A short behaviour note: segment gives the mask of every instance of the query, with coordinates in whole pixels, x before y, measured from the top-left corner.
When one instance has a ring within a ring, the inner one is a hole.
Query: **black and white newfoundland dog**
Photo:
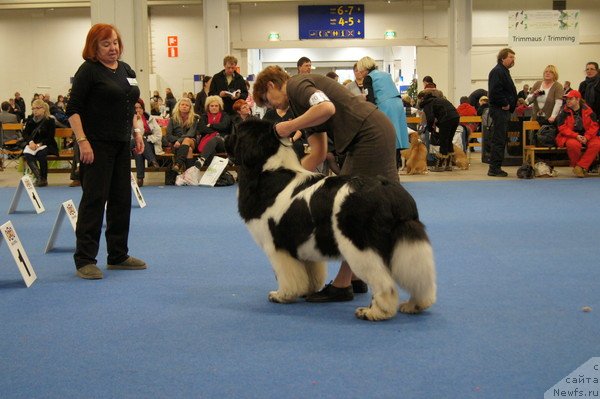
[[[436,302],[436,277],[433,251],[423,224],[419,220],[417,208],[413,198],[400,184],[382,178],[338,176],[327,177],[303,169],[288,139],[279,139],[270,123],[259,120],[250,120],[242,123],[226,141],[227,151],[237,165],[239,179],[238,210],[252,236],[268,257],[274,270],[279,288],[268,295],[270,302],[288,303],[321,289],[327,276],[326,261],[336,259],[343,259],[347,261],[355,275],[367,283],[373,294],[370,306],[357,308],[355,314],[357,318],[376,321],[392,318],[399,311],[405,313],[419,313]],[[396,283],[410,294],[409,300],[400,304]]]

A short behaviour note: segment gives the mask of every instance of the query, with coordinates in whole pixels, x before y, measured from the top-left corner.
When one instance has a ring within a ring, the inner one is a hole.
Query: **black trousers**
[[[439,132],[440,138],[440,153],[443,155],[448,155],[448,153],[453,153],[453,138],[455,134],[459,124],[459,118],[447,121],[443,123],[438,123]]]
[[[47,179],[48,171],[48,163],[47,159],[48,153],[48,148],[38,151],[35,156],[30,154],[24,153],[24,157],[28,163],[38,163],[39,167],[40,173],[41,178],[45,180]]]
[[[489,169],[495,171],[500,170],[504,159],[505,148],[507,141],[507,135],[508,125],[511,115],[510,111],[501,109],[501,108],[490,106],[489,111],[493,124],[491,132],[490,157]]]
[[[80,268],[88,264],[97,264],[96,260],[106,204],[106,220],[107,264],[114,264],[122,262],[128,258],[128,240],[130,221],[131,201],[130,142],[100,141],[90,142],[94,153],[94,162],[90,164],[80,164],[80,176],[83,192],[78,212],[78,218],[76,228],[76,249],[74,257],[76,267]]]

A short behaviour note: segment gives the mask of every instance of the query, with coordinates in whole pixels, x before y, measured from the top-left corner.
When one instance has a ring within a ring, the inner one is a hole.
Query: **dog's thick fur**
[[[462,170],[468,170],[469,168],[469,162],[466,153],[459,147],[455,145],[453,145],[454,155],[454,161],[457,167]]]
[[[417,208],[413,198],[397,183],[382,178],[337,176],[326,177],[303,169],[287,139],[278,139],[270,123],[258,119],[241,123],[236,132],[226,139],[227,151],[238,166],[239,185],[238,198],[238,210],[253,237],[269,258],[278,282],[278,289],[269,293],[268,300],[278,303],[292,302],[302,296],[318,291],[323,285],[327,276],[326,261],[334,259],[345,259],[355,274],[370,286],[373,294],[370,306],[357,308],[355,313],[358,318],[369,320],[382,320],[391,318],[399,311],[406,313],[417,313],[431,306],[436,300],[435,266],[433,252],[423,224],[419,221]],[[409,300],[399,305],[397,284],[411,295]]]
[[[427,172],[427,148],[420,140],[417,132],[411,132],[409,135],[409,140],[410,146],[408,149],[401,151],[401,155],[405,160],[405,166],[406,174],[410,175],[417,174],[423,174]]]

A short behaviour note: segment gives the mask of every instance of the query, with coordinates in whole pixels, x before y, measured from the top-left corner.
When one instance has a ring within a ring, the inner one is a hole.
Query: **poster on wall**
[[[508,18],[508,44],[511,47],[528,46],[567,46],[579,44],[579,22],[580,10],[518,10],[516,11],[509,11]]]

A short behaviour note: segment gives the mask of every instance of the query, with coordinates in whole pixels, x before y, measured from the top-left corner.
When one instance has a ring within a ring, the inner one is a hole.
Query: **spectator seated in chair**
[[[12,113],[10,113],[11,106],[9,102],[7,101],[3,101],[1,105],[0,116],[0,123],[18,123],[17,116],[16,114]]]
[[[477,116],[477,109],[469,103],[469,97],[463,95],[460,99],[460,105],[456,108],[458,113],[461,117],[464,116]],[[477,123],[468,123],[464,126],[469,130],[467,133],[467,138],[470,133],[478,131],[478,127],[479,127]],[[478,139],[472,138],[469,142],[476,142]],[[474,151],[473,147],[470,149]]]
[[[28,118],[22,131],[24,147],[23,155],[29,168],[35,177],[35,186],[40,187],[47,186],[48,163],[47,158],[48,155],[58,155],[58,147],[54,138],[55,134],[55,123],[54,119],[50,117],[49,107],[47,103],[39,99],[32,102],[32,114]]]
[[[253,118],[251,108],[247,101],[242,99],[238,99],[233,105],[233,110],[237,113],[233,118],[232,123],[232,128],[234,128],[242,122],[250,118]]]
[[[558,116],[556,122],[558,126],[558,134],[556,138],[556,143],[558,147],[567,147],[567,152],[574,175],[581,178],[585,177],[592,163],[596,158],[600,150],[600,138],[598,135],[599,127],[596,115],[589,106],[585,104],[579,91],[575,90],[571,90],[566,97],[566,105]]]
[[[525,118],[525,114],[527,110],[531,109],[527,104],[526,100],[522,98],[518,98],[517,102],[517,106],[515,110],[515,115],[519,118]]]
[[[175,106],[167,127],[167,141],[171,146],[174,156],[174,160],[172,170],[179,174],[183,173],[185,169],[193,164],[193,149],[196,148],[196,138],[199,133],[200,123],[200,117],[194,113],[191,101],[187,98],[183,98],[177,102]]]
[[[215,95],[206,97],[205,104],[205,109],[206,113],[201,116],[201,121],[199,125],[198,151],[201,155],[201,159],[195,165],[201,169],[204,163],[210,164],[215,154],[221,152],[226,152],[224,144],[224,139],[231,131],[231,119],[228,114],[224,111],[224,102],[220,96]]]
[[[142,99],[138,99],[135,105],[135,111],[136,129],[143,133],[144,149],[143,153],[139,154],[133,152],[136,165],[136,171],[138,186],[143,186],[145,174],[145,169],[144,160],[147,160],[149,166],[157,168],[159,167],[156,157],[157,154],[161,156],[164,152],[162,149],[162,132],[161,128],[156,121],[155,117],[146,113],[144,103]],[[131,144],[134,145],[134,140]]]

